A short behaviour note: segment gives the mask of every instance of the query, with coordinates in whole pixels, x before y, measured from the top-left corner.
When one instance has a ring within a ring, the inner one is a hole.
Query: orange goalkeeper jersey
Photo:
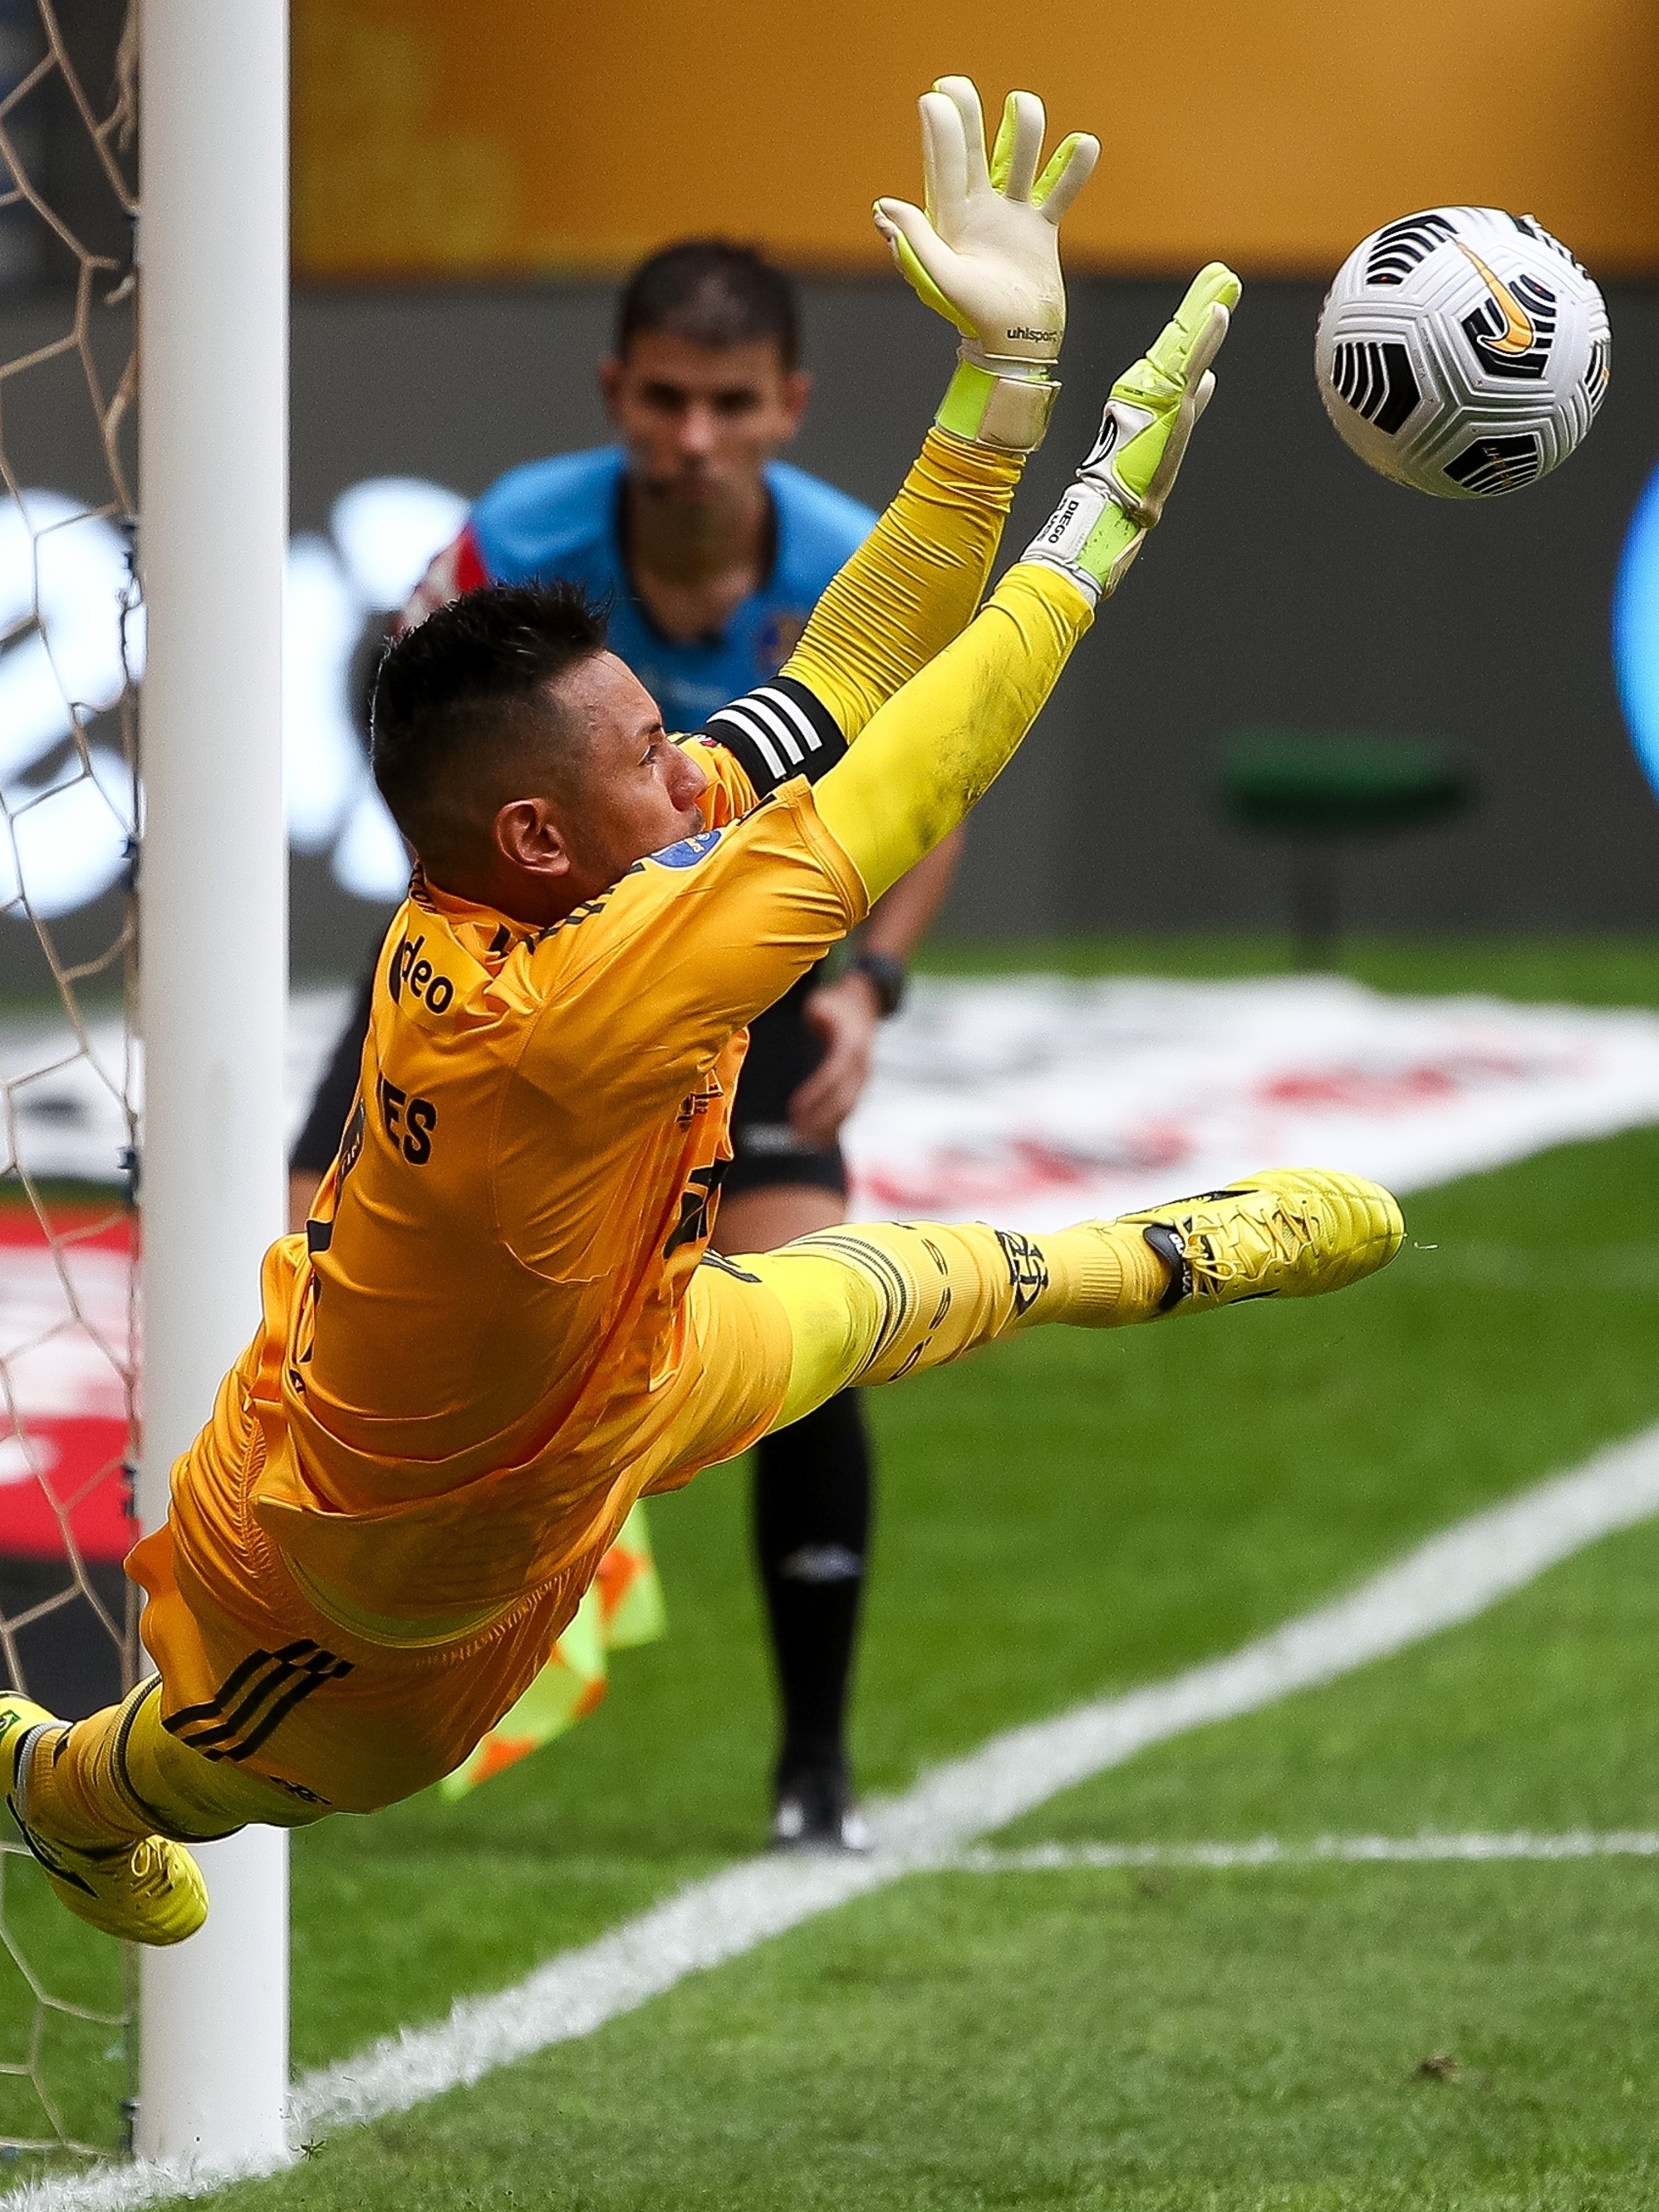
[[[708,1237],[745,1026],[865,914],[860,874],[821,821],[809,786],[903,684],[959,634],[976,608],[1019,472],[1019,459],[934,432],[882,521],[830,586],[782,676],[711,719],[699,757],[710,771],[702,833],[640,863],[609,892],[541,933],[417,884],[391,927],[379,964],[358,1101],[307,1240],[284,1238],[266,1257],[262,1330],[222,1388],[214,1418],[174,1472],[173,1525],[183,1572],[204,1577],[234,1611],[241,1580],[269,1568],[270,1545],[327,1616],[376,1643],[449,1648],[534,1592],[556,1634],[642,1484],[663,1488],[744,1447],[767,1424],[696,1393],[684,1291]],[[752,1368],[772,1353],[743,1346],[744,1406],[766,1399]]]
[[[304,1589],[345,1625],[394,1640],[448,1641],[603,1548],[637,1494],[629,1470],[675,1409],[675,1381],[685,1354],[683,1289],[703,1254],[728,1146],[727,1115],[751,1019],[863,916],[866,896],[854,868],[820,823],[806,782],[787,781],[763,801],[732,750],[703,744],[705,830],[640,863],[610,891],[541,933],[416,883],[389,932],[379,965],[358,1099],[303,1251],[294,1239],[266,1268],[266,1372],[281,1342],[280,1406],[264,1408],[264,1464],[252,1487],[254,1515]]]

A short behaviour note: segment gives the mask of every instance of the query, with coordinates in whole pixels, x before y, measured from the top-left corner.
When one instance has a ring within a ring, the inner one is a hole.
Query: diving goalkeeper
[[[708,1251],[744,1029],[964,816],[1016,749],[1073,649],[1156,521],[1201,407],[1239,285],[1224,268],[1206,270],[1150,354],[1115,386],[1097,442],[1053,518],[973,620],[1020,464],[1045,422],[1064,310],[1054,227],[1093,157],[1090,142],[1068,141],[1040,179],[1041,108],[1016,94],[989,166],[972,87],[952,79],[926,98],[930,211],[878,204],[907,274],[964,330],[963,358],[921,459],[879,526],[830,587],[781,678],[678,744],[572,589],[489,588],[439,610],[388,653],[375,691],[374,769],[419,865],[381,955],[357,1102],[306,1234],[275,1244],[263,1267],[263,1323],[174,1477],[170,1520],[131,1555],[157,1674],[116,1707],[69,1726],[15,1694],[0,1699],[0,1774],[21,1832],[64,1904],[98,1927],[149,1944],[186,1938],[207,1911],[190,1841],[387,1805],[451,1771],[537,1673],[636,1498],[680,1486],[850,1384],[890,1382],[1017,1330],[1052,1322],[1103,1328],[1342,1286],[1390,1259],[1402,1232],[1388,1194],[1354,1177],[1281,1170],[1151,1212],[1033,1237],[980,1225],[851,1225],[734,1261]]]

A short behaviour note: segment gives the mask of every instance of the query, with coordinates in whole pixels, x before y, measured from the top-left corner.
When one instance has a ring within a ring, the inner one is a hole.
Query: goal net
[[[143,666],[143,615],[135,580],[136,0],[79,0],[61,16],[51,0],[0,0],[0,1647],[9,1682],[69,1716],[96,1709],[132,1680],[137,1657],[134,1616],[119,1561],[133,1537],[139,1069],[135,1042],[137,789],[136,684]],[[40,2154],[112,2150],[121,2145],[132,2087],[131,1973],[118,1949],[64,1915],[10,1826],[0,1843],[0,2166],[36,2170]]]

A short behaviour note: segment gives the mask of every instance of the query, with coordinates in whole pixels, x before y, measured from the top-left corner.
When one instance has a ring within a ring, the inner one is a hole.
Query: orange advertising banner
[[[919,191],[915,95],[946,70],[973,73],[990,103],[1015,84],[1042,94],[1055,131],[1091,128],[1106,142],[1103,168],[1067,227],[1073,267],[1176,273],[1218,254],[1258,273],[1328,274],[1370,228],[1421,206],[1467,200],[1535,213],[1599,272],[1659,271],[1659,9],[1644,0],[1205,0],[1153,9],[1115,0],[1010,9],[1006,0],[837,0],[811,9],[770,0],[639,0],[626,9],[579,7],[560,0],[295,0],[295,266],[319,279],[526,276],[615,270],[667,237],[712,231],[759,240],[796,266],[860,270],[885,264],[868,212],[875,194]]]

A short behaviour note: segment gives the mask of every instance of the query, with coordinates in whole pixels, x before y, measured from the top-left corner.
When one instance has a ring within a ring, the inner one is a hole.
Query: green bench
[[[1467,769],[1446,748],[1425,740],[1254,728],[1235,732],[1223,744],[1220,795],[1225,816],[1237,826],[1280,839],[1289,849],[1291,932],[1298,967],[1318,969],[1334,965],[1340,931],[1340,856],[1344,845],[1422,827],[1468,808],[1474,794],[1474,781]]]

